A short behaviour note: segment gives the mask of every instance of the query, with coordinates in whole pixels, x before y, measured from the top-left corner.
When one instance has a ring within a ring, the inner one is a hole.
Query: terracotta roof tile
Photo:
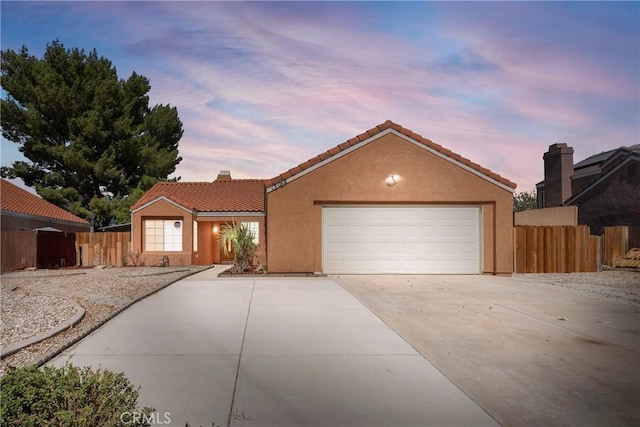
[[[352,145],[347,141],[343,143],[338,145],[338,148],[342,151],[350,147]]]
[[[35,195],[19,187],[7,180],[1,178],[0,197],[0,210],[44,218],[71,222],[80,224],[89,225],[87,221]]]
[[[186,208],[200,212],[264,212],[265,185],[263,180],[253,179],[226,179],[209,182],[161,182],[154,185],[131,209],[134,210],[161,197],[165,197]]]
[[[264,181],[266,186],[273,185],[294,175],[299,172],[298,169],[302,171],[318,163],[316,160],[323,161],[345,150],[348,146],[352,146],[369,138],[387,129],[392,129],[415,140],[416,141],[454,160],[458,161],[512,189],[516,189],[516,184],[509,180],[459,155],[424,137],[389,120],[356,136],[340,144],[297,166],[296,170],[292,169],[273,178]]]

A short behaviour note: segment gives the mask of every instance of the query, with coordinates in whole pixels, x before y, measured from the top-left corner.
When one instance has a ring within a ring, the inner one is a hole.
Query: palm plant
[[[247,224],[240,223],[240,226],[234,222],[233,224],[227,224],[222,227],[220,234],[219,242],[225,253],[228,254],[233,250],[234,258],[234,263],[232,269],[233,272],[238,273],[244,272],[252,263],[258,246],[254,240],[254,236]]]

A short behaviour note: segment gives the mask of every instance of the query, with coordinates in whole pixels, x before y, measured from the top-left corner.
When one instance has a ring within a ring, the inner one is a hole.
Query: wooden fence
[[[611,227],[605,227],[603,231],[603,253],[602,260],[603,264],[614,267],[623,259],[629,250],[629,227],[625,226],[613,226]]]
[[[592,272],[599,271],[601,266],[601,236],[591,236],[589,227],[585,225],[575,226],[520,226],[514,227],[514,269],[516,273],[554,273],[577,272]]]
[[[5,272],[30,267],[36,267],[40,269],[46,269],[72,266],[76,265],[76,254],[74,249],[75,233],[66,233],[54,231],[36,230],[21,230],[19,231],[3,231],[1,237],[1,271]]]
[[[87,232],[85,233],[76,233],[76,258],[78,261],[78,265],[85,266],[107,265],[122,266],[128,264],[128,257],[130,249],[131,236],[131,232],[109,232],[93,233]]]
[[[4,272],[27,267],[36,267],[37,263],[37,233],[33,231],[3,231],[1,234],[1,271]]]

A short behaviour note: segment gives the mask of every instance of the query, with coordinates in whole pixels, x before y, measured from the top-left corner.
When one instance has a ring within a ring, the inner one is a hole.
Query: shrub
[[[150,426],[149,419],[142,415],[132,422],[132,416],[122,416],[131,413],[150,415],[153,408],[137,408],[138,391],[123,374],[99,369],[94,371],[90,368],[80,368],[67,364],[63,369],[46,366],[40,369],[33,366],[10,370],[0,379],[0,423],[4,426],[45,427],[93,427],[100,426],[111,427]]]
[[[240,273],[248,269],[252,263],[258,247],[254,240],[254,235],[246,224],[242,223],[238,226],[234,221],[233,225],[226,224],[221,230],[219,243],[227,255],[230,251],[230,247],[233,252],[234,260],[232,271]]]

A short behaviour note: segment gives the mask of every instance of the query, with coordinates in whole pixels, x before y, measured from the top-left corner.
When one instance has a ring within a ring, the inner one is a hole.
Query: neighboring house
[[[75,232],[90,232],[90,223],[58,207],[4,179],[0,179],[0,215],[2,236],[0,255],[0,270],[3,272],[26,267],[49,268],[56,268],[75,265],[76,258],[75,243]]]
[[[213,183],[160,183],[153,187],[132,209],[133,248],[154,261],[161,256],[169,256],[172,260],[202,264],[225,261],[218,248],[217,232],[221,226],[232,221],[248,222],[258,231],[259,257],[271,272],[321,272],[329,274],[351,273],[476,274],[511,274],[513,270],[512,210],[514,183],[392,122],[387,121],[271,179],[265,180],[236,180],[227,175],[219,176]]]
[[[591,226],[592,234],[601,234],[604,226],[629,225],[629,247],[640,247],[640,145],[617,148],[591,156],[575,164],[573,162],[573,149],[565,143],[552,144],[543,156],[544,162],[545,179],[536,185],[538,202],[538,207],[571,206],[578,206],[578,223]]]
[[[1,178],[0,196],[1,231],[28,230],[44,229],[50,231],[73,232],[90,232],[90,224],[85,220],[19,187],[7,180]]]

